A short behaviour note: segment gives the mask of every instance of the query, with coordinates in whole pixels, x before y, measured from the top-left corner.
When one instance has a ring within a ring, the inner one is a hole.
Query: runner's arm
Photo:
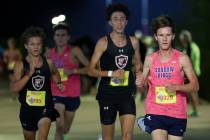
[[[61,81],[61,78],[59,73],[52,60],[51,59],[47,59],[48,64],[50,68],[50,70],[52,74],[52,78],[57,85],[60,90],[63,91],[64,89],[64,87]]]
[[[140,49],[138,48],[142,46],[139,46],[139,42],[138,41],[136,38],[132,37],[131,38],[132,45],[133,47],[135,52],[134,57],[135,72],[138,73],[140,72],[141,73],[143,69],[143,67],[141,59],[141,55],[139,50]]]
[[[73,72],[73,74],[87,74],[88,69],[89,61],[86,57],[82,51],[79,47],[75,47],[74,50],[73,48],[74,54],[76,58],[79,62],[80,63],[85,67],[83,67],[78,69],[74,69]]]
[[[6,63],[7,65],[8,61],[8,51],[6,50],[3,54],[3,59],[4,63]]]
[[[193,59],[194,63],[194,69],[197,76],[200,76],[201,75],[200,62],[200,58],[201,60],[200,55],[200,50],[198,46],[196,45],[198,44],[193,44],[197,46],[194,47],[194,61]]]
[[[22,89],[23,89],[26,84],[30,78],[31,76],[32,75],[28,73],[24,75],[23,74],[23,63],[21,62],[16,62],[14,69],[13,79],[12,79],[10,87],[12,92],[17,93]]]
[[[190,82],[183,85],[177,85],[176,88],[177,91],[181,91],[186,93],[197,92],[199,89],[199,84],[196,76],[194,71],[193,70],[191,62],[189,57],[185,54],[183,54],[180,59],[180,63],[183,70],[189,81]]]
[[[99,63],[101,57],[104,52],[106,51],[107,47],[107,41],[106,37],[104,37],[100,39],[97,43],[95,47],[95,49],[90,62],[88,73],[89,76],[100,77],[107,77],[108,75],[108,71],[104,71],[100,70],[97,66]]]
[[[149,55],[145,57],[144,65],[143,68],[143,72],[138,74],[137,75],[136,81],[136,85],[143,90],[147,87],[148,76],[150,71],[150,67],[152,62],[151,55]]]
[[[17,57],[18,61],[22,60],[22,56],[20,50],[17,49],[17,55],[18,59]]]

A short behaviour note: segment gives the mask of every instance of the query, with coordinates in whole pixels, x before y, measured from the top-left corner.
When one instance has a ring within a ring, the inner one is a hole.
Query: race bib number
[[[58,69],[61,79],[61,81],[67,81],[68,79],[68,75],[65,74],[64,69],[65,68],[60,68]]]
[[[167,92],[165,88],[166,87],[157,87],[155,88],[156,98],[156,103],[161,104],[175,104],[176,102],[176,92],[170,93]]]
[[[30,106],[45,106],[45,99],[46,91],[27,91],[26,98],[26,103]]]
[[[110,85],[113,86],[128,86],[129,80],[129,71],[125,71],[124,73],[124,77],[122,79],[116,78],[111,78],[110,81]]]
[[[15,66],[15,61],[11,61],[13,62],[9,62],[7,66],[8,70],[13,70]]]

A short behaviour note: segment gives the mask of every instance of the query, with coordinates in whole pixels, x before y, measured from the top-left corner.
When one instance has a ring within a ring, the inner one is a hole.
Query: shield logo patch
[[[120,54],[122,55],[116,56],[115,57],[115,62],[116,66],[120,69],[123,69],[127,64],[128,60],[128,56],[124,55]]]
[[[32,84],[34,88],[34,89],[39,90],[43,87],[45,79],[45,78],[46,77],[42,76],[36,75],[38,76],[32,77]]]

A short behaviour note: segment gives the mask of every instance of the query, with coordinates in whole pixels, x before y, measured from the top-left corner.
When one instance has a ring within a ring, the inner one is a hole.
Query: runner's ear
[[[175,34],[173,34],[172,39],[173,41],[175,38]]]
[[[24,47],[27,51],[27,44],[24,44]]]
[[[154,33],[154,37],[157,42],[157,35],[155,34]]]

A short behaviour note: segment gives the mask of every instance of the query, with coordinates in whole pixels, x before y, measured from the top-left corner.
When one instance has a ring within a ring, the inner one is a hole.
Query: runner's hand
[[[120,69],[113,71],[112,76],[112,77],[120,79],[123,79],[124,77],[124,75],[125,71]]]
[[[59,89],[62,93],[65,89],[65,85],[64,87],[63,83],[57,83],[58,90]]]
[[[142,88],[144,88],[146,85],[146,81],[142,73],[138,73],[140,74],[136,74],[136,83],[137,87]]]
[[[67,76],[68,74],[68,76],[76,73],[76,69],[66,69],[65,67],[64,72]]]
[[[177,85],[173,84],[167,84],[166,87],[166,91],[169,93],[176,92],[177,90]]]

